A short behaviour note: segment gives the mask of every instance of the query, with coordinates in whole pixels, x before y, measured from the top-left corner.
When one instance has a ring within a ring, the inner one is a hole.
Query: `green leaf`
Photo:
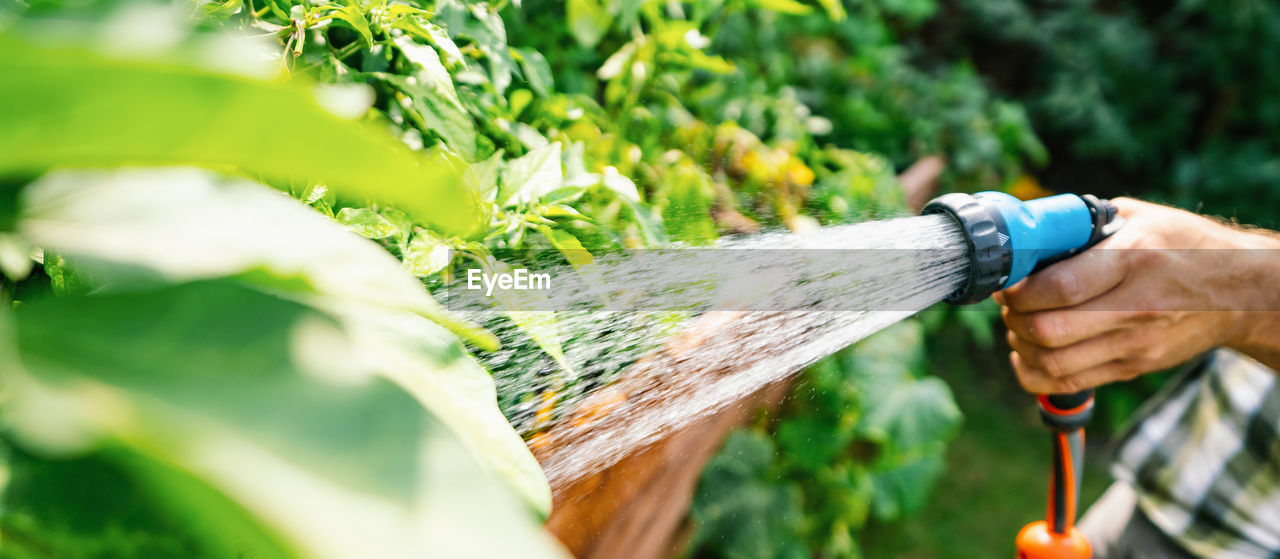
[[[585,161],[585,142],[578,141],[572,143],[564,150],[563,161],[565,172],[564,185],[583,188],[600,184],[602,178],[599,174],[588,172]]]
[[[906,380],[886,393],[878,395],[874,404],[868,401],[866,414],[859,429],[879,440],[887,441],[896,448],[905,450],[921,448],[950,438],[959,426],[962,416],[947,385],[938,378],[931,377],[918,380]]]
[[[199,452],[201,446],[224,439],[229,447],[264,447],[296,466],[388,500],[403,502],[414,479],[414,442],[424,433],[423,414],[410,397],[384,380],[360,379],[361,368],[352,367],[349,343],[334,321],[304,306],[226,282],[210,282],[173,287],[154,292],[52,299],[23,306],[16,315],[20,355],[30,378],[17,381],[22,401],[9,409],[16,432],[25,446],[51,456],[73,455],[90,449],[103,436],[153,446],[189,468],[213,468]],[[79,401],[87,404],[75,414],[59,413],[59,406]],[[109,413],[133,413],[138,422],[111,420]],[[84,385],[64,384],[68,374]],[[101,394],[99,403],[91,403],[95,391]],[[270,472],[255,472],[266,481]]]
[[[330,11],[326,16],[335,19],[359,34],[363,42],[366,47],[373,45],[373,38],[365,15],[356,3],[352,3],[345,6],[326,6]]]
[[[448,244],[441,238],[428,231],[419,230],[410,241],[402,256],[402,264],[408,272],[418,277],[425,277],[433,275],[447,267],[452,260],[452,254]]]
[[[882,521],[891,521],[920,511],[925,505],[934,485],[944,470],[944,463],[940,450],[895,468],[874,472],[872,477],[875,489],[872,506],[876,518]]]
[[[107,172],[65,171],[48,174],[25,190],[20,232],[35,245],[55,250],[78,261],[77,271],[122,285],[185,281],[265,271],[253,278],[301,279],[308,292],[335,300],[349,300],[414,312],[449,325],[461,322],[444,311],[415,278],[402,271],[398,261],[375,244],[351,235],[322,216],[291,199],[273,194],[261,186],[192,169],[156,169]],[[497,345],[490,334],[475,339],[483,348]],[[475,335],[475,326],[460,330],[460,334]]]
[[[445,62],[450,65],[458,64],[465,66],[466,59],[448,33],[436,25],[428,23],[425,26],[429,39],[435,47],[444,53]]]
[[[801,507],[800,488],[792,483],[779,483],[771,474],[775,460],[775,448],[765,435],[750,431],[736,431],[727,438],[722,449],[703,470],[692,508],[692,517],[695,529],[690,548],[707,547],[721,551],[716,556],[735,558],[768,557],[782,559],[806,559],[812,557],[799,537],[803,531],[804,517]]]
[[[495,489],[425,409],[423,397],[452,400],[450,412],[464,415],[476,403],[463,401],[449,387],[471,390],[464,384],[406,385],[398,375],[424,376],[407,365],[387,376],[369,374],[396,362],[367,360],[397,347],[429,355],[444,379],[461,374],[453,365],[470,362],[450,338],[416,338],[421,345],[399,345],[400,339],[373,346],[368,341],[402,329],[373,328],[361,320],[336,320],[307,306],[221,280],[183,285],[142,293],[56,298],[22,306],[15,317],[21,368],[3,370],[14,399],[4,418],[22,446],[53,459],[78,455],[111,440],[141,451],[194,476],[244,509],[265,529],[257,538],[274,537],[305,556],[361,556],[375,540],[381,556],[453,556],[460,545],[488,547],[482,554],[558,556],[509,500],[504,508],[494,506]],[[520,536],[507,541],[471,539],[463,519],[476,523],[479,509],[498,515],[503,530]],[[243,540],[232,530],[218,535],[232,545]],[[470,489],[466,496],[448,488],[451,483]],[[420,394],[427,388],[445,388],[439,395]],[[418,325],[431,324],[405,314]]]
[[[660,246],[666,242],[666,236],[661,216],[652,207],[639,203],[629,201],[624,198],[624,204],[630,209],[642,239],[647,246]]]
[[[508,162],[502,173],[502,182],[498,197],[502,207],[530,203],[540,200],[543,196],[561,188],[563,181],[561,162],[561,147],[558,141],[541,148],[532,150],[519,158]]]
[[[243,0],[207,0],[199,4],[198,10],[202,18],[214,20],[222,20],[228,18],[237,13],[243,8]]]
[[[525,77],[532,89],[542,97],[546,97],[554,92],[554,78],[550,67],[543,55],[534,49],[527,48],[515,49],[519,56],[519,60],[524,71]]]
[[[441,231],[462,236],[476,232],[487,220],[466,168],[443,157],[422,158],[382,131],[339,119],[319,107],[309,89],[293,84],[225,75],[168,63],[117,59],[79,48],[36,46],[10,35],[0,35],[0,75],[6,76],[6,86],[0,89],[0,119],[6,130],[0,137],[0,173],[33,175],[58,166],[191,165],[261,176],[281,188],[305,177],[307,184],[324,184],[341,197],[363,204],[371,200],[392,204]]]
[[[510,114],[517,117],[526,109],[533,100],[533,94],[527,89],[515,89],[510,93],[508,101]]]
[[[21,281],[29,275],[33,267],[32,248],[22,237],[8,233],[0,233],[0,274],[14,281]]]
[[[550,143],[545,136],[534,127],[521,122],[511,122],[512,133],[528,151],[545,147]]]
[[[505,45],[507,41],[507,37],[504,23],[501,17],[496,10],[485,4],[474,4],[470,6],[472,16],[482,25],[484,30],[498,42]],[[468,31],[473,35],[479,35],[473,27],[470,25]]]
[[[391,224],[394,229],[394,236],[395,240],[402,248],[408,241],[410,236],[414,229],[414,224],[407,214],[395,208],[379,208],[379,214]]]
[[[67,262],[60,253],[47,249],[44,253],[44,266],[45,272],[50,278],[51,286],[55,294],[59,295],[86,294],[94,288],[96,283],[91,277]]]
[[[579,240],[570,233],[544,225],[540,225],[538,229],[556,249],[560,251],[575,269],[593,263],[593,258],[589,251],[585,249]]]
[[[457,2],[437,2],[436,8],[441,20],[447,21],[446,26],[455,37],[469,39],[482,55],[489,67],[489,80],[496,92],[501,95],[511,83],[513,73],[517,72],[516,63],[507,44],[505,25],[498,13],[486,3],[473,4],[465,8]]]
[[[805,15],[811,13],[813,9],[811,6],[800,3],[794,0],[751,0],[755,7],[766,10],[794,15]]]
[[[501,171],[504,164],[503,156],[505,152],[500,149],[487,159],[476,163],[471,166],[476,174],[478,186],[483,199],[489,202],[495,202],[498,194]]]
[[[22,178],[16,178],[18,179],[0,180],[0,231],[12,231],[14,227],[18,210],[17,200],[26,181]],[[26,177],[27,180],[34,177]]]
[[[543,216],[555,218],[560,217],[571,218],[582,221],[592,221],[589,217],[570,206],[559,204],[544,206],[541,210]]]
[[[829,18],[834,21],[838,22],[842,21],[847,17],[847,13],[843,3],[841,0],[818,0],[819,5],[826,11]]]
[[[474,123],[459,98],[450,75],[441,62],[438,53],[429,46],[415,43],[405,36],[395,39],[396,45],[419,70],[409,77],[385,73],[377,73],[373,76],[390,84],[410,98],[414,111],[422,120],[422,125],[429,131],[439,137],[452,149],[469,162],[477,159],[477,132]]]
[[[672,239],[692,244],[703,244],[715,241],[719,236],[711,216],[711,206],[714,199],[714,188],[711,184],[711,179],[695,164],[690,161],[686,161],[672,169],[662,178],[662,191],[668,204],[662,209],[662,220]]]
[[[517,328],[532,339],[541,350],[556,361],[570,378],[576,377],[575,369],[566,357],[561,341],[563,337],[558,317],[554,311],[523,310],[534,308],[545,308],[547,304],[547,294],[541,290],[499,289],[492,293],[494,308],[502,311],[506,317],[514,323]],[[504,262],[498,261],[485,268],[485,273],[496,274],[511,274],[515,268]],[[518,230],[524,230],[522,225]]]
[[[113,445],[88,455],[71,459],[51,459],[34,455],[6,444],[7,478],[0,524],[6,535],[5,550],[6,557],[82,557],[105,556],[131,558],[189,556],[226,557],[294,558],[298,555],[249,512],[197,478],[175,467],[120,445]],[[184,522],[184,518],[200,518],[199,522]]]
[[[392,223],[377,212],[369,208],[342,208],[334,218],[350,231],[369,239],[379,239],[392,236],[397,233],[397,229]]]
[[[845,357],[846,369],[851,375],[850,379],[859,390],[866,395],[869,403],[879,402],[884,395],[914,378],[912,373],[923,368],[923,346],[924,332],[922,323],[915,320],[906,320],[893,325],[860,342]]]
[[[626,202],[634,204],[641,202],[638,189],[634,182],[628,177],[619,174],[615,168],[610,167],[605,169],[603,177],[603,182],[604,186],[616,194]]]
[[[554,311],[529,311],[509,310],[504,313],[518,328],[532,339],[544,352],[555,360],[571,378],[576,375],[572,366],[565,356],[561,342],[562,335],[559,326],[559,321]]]
[[[338,314],[347,321],[383,332],[369,337],[368,345],[381,347],[366,360],[389,363],[384,370],[409,386],[431,386],[414,392],[433,406],[451,406],[443,421],[470,447],[483,451],[483,462],[509,479],[538,508],[550,506],[546,486],[536,462],[497,409],[492,379],[445,332],[437,333],[432,321],[463,335],[481,348],[497,348],[493,335],[446,312],[400,264],[377,245],[350,234],[299,203],[253,184],[220,180],[198,170],[139,170],[114,173],[62,172],[49,175],[27,188],[21,232],[39,245],[56,248],[108,289],[140,289],[149,284],[228,276],[275,290]],[[433,353],[422,349],[443,346],[447,361],[423,361]],[[465,404],[455,404],[447,398],[466,394]],[[386,346],[396,339],[406,350]],[[235,227],[227,227],[228,216],[234,216]]]
[[[992,349],[995,340],[994,323],[998,321],[1000,314],[999,305],[992,299],[988,299],[972,306],[956,307],[953,312],[959,323],[967,331],[978,346],[985,349]]]
[[[584,47],[594,47],[609,29],[612,22],[612,16],[599,0],[568,0],[566,9],[570,30],[575,40]]]
[[[496,405],[496,389],[492,378],[451,334],[426,319],[412,314],[391,312],[367,306],[329,305],[327,309],[334,313],[351,332],[362,352],[362,361],[368,363],[411,393],[443,424],[448,427],[487,472],[510,484],[532,509],[544,515],[549,512],[551,504],[550,490],[540,467]]]
[[[138,289],[159,283],[228,276],[275,290],[338,314],[346,320],[381,333],[367,336],[366,345],[380,347],[365,359],[373,363],[388,363],[384,371],[406,385],[428,387],[411,391],[432,406],[450,406],[440,417],[471,447],[481,451],[486,464],[509,479],[540,510],[549,506],[549,494],[536,462],[497,409],[492,380],[449,335],[434,333],[428,318],[468,337],[482,347],[497,347],[492,335],[447,314],[397,262],[377,245],[350,234],[299,203],[258,186],[236,182],[220,183],[198,170],[141,170],[115,173],[63,172],[50,175],[27,188],[21,232],[35,243],[57,249],[113,289]],[[446,360],[432,362],[422,350],[444,345]],[[235,218],[236,227],[227,227],[229,215]],[[448,399],[459,394],[469,395],[462,401]],[[390,340],[401,340],[399,351]]]
[[[635,41],[629,41],[608,57],[596,72],[597,77],[602,80],[611,80],[622,75],[631,61],[638,49],[638,43]]]
[[[717,55],[708,55],[699,50],[692,50],[687,53],[687,64],[691,67],[721,74],[730,74],[734,72],[735,68],[733,64],[722,57]]]
[[[788,454],[788,458],[805,467],[816,470],[836,461],[839,455],[850,442],[846,432],[838,432],[838,427],[822,422],[825,418],[803,416],[785,419],[779,426],[775,434],[779,444]]]

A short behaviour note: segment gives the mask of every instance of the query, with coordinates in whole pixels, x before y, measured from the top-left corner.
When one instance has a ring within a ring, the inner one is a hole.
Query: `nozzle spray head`
[[[955,220],[965,235],[970,259],[970,272],[966,284],[946,299],[952,304],[968,304],[984,300],[994,292],[1016,283],[1037,269],[1074,255],[1104,239],[1120,227],[1123,220],[1116,217],[1116,208],[1108,201],[1089,195],[1062,194],[1024,202],[1010,195],[998,192],[981,192],[972,195],[960,193],[947,194],[934,199],[925,206],[923,214],[946,213]]]

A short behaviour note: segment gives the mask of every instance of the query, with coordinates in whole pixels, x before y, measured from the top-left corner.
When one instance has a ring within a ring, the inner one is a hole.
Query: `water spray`
[[[1123,224],[1111,202],[1088,195],[1063,194],[1024,202],[1004,193],[984,192],[972,195],[956,193],[941,196],[926,204],[922,214],[944,213],[952,217],[964,233],[970,262],[968,280],[945,300],[953,304],[975,303],[1047,266],[1080,253],[1118,230]],[[1079,477],[1083,470],[1084,428],[1093,413],[1093,389],[1071,394],[1038,395],[1040,416],[1052,432],[1053,464],[1046,519],[1029,524],[1020,531],[1016,540],[1018,559],[1089,559],[1092,555],[1092,545],[1074,525],[1079,494]]]

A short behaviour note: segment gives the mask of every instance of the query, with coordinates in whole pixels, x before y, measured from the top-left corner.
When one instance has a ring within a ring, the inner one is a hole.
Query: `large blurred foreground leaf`
[[[415,397],[463,442],[482,464],[518,489],[534,508],[544,512],[550,507],[550,494],[538,464],[497,408],[493,379],[437,321],[456,327],[483,343],[488,337],[450,317],[389,253],[297,202],[247,181],[223,179],[211,173],[192,169],[150,169],[107,172],[69,171],[50,174],[25,189],[18,231],[31,243],[56,252],[74,265],[52,271],[57,276],[76,275],[100,292],[120,292],[195,280],[227,277],[286,296],[320,310],[340,322],[350,342],[342,346],[320,342],[297,349],[296,358],[327,366],[340,379],[368,373],[390,379]]]
[[[64,171],[52,173],[25,188],[19,199],[18,231],[34,245],[56,250],[78,259],[81,267],[103,281],[132,286],[232,275],[320,294],[334,301],[359,302],[414,312],[443,323],[483,347],[493,347],[497,342],[488,334],[449,315],[393,257],[374,244],[349,233],[316,212],[248,181],[228,179],[195,169],[129,169],[118,171]]]
[[[414,397],[380,375],[353,376],[339,359],[357,342],[342,322],[303,304],[223,279],[142,292],[62,297],[21,305],[1,341],[7,358],[0,362],[8,398],[3,417],[9,434],[24,451],[15,455],[2,513],[6,556],[152,556],[156,553],[222,557],[560,557],[522,507],[489,478]],[[107,485],[93,489],[73,480],[86,475]],[[65,511],[48,506],[59,501],[76,504]],[[117,495],[123,502],[106,502],[100,495]],[[138,542],[121,534],[146,534]],[[77,486],[86,494],[66,495]],[[130,540],[136,547],[115,547]]]
[[[15,34],[0,34],[0,133],[0,175],[36,175],[51,168],[67,166],[192,165],[251,174],[278,186],[324,184],[340,196],[359,201],[372,200],[392,204],[442,231],[465,236],[478,230],[485,221],[471,168],[459,158],[439,149],[424,158],[383,132],[340,119],[322,108],[307,88],[282,82],[219,74],[179,64],[112,58],[88,49],[32,43]]]

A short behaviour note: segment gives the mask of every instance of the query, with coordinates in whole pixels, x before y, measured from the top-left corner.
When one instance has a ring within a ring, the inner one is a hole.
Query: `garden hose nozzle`
[[[1019,281],[1037,269],[1077,254],[1108,236],[1122,224],[1123,219],[1117,219],[1115,207],[1108,201],[1089,195],[1062,194],[1023,202],[1010,195],[998,192],[981,192],[974,194],[952,193],[935,198],[924,207],[922,214],[946,213],[954,219],[965,235],[970,262],[969,275],[966,284],[948,297],[946,301],[955,304],[968,304],[982,301],[995,292]]]
[[[945,300],[953,304],[969,304],[984,300],[994,292],[1016,283],[1035,271],[1081,252],[1116,232],[1123,224],[1111,202],[1088,195],[1063,194],[1024,202],[1004,193],[983,192],[972,195],[957,193],[940,196],[926,204],[922,214],[946,213],[953,218],[965,235],[970,263],[968,277],[964,285]],[[1093,555],[1090,543],[1074,526],[1084,451],[1084,427],[1093,413],[1093,389],[1073,394],[1039,395],[1038,400],[1041,417],[1053,433],[1053,463],[1046,519],[1029,524],[1021,530],[1016,539],[1018,559],[1088,559]]]

